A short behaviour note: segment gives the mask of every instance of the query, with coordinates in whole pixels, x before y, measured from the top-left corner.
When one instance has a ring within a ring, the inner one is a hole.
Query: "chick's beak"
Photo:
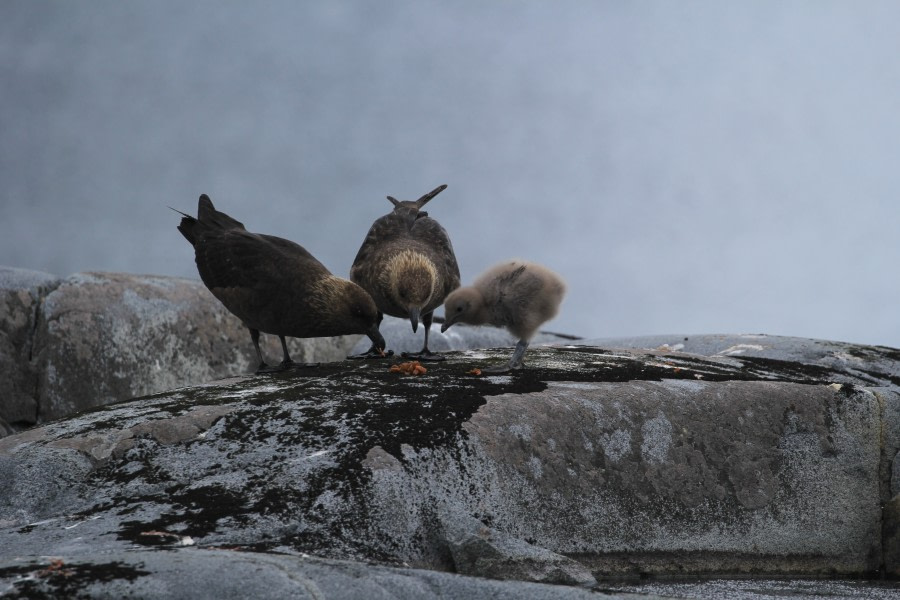
[[[412,327],[414,333],[417,332],[418,325],[420,312],[418,308],[413,307],[409,309],[409,316]]]
[[[449,327],[451,327],[454,323],[449,317],[445,317],[445,319],[441,326],[441,331],[442,333],[446,331]]]

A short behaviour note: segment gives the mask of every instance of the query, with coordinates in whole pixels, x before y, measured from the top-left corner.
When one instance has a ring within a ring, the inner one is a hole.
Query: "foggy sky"
[[[0,12],[0,264],[47,271],[63,277],[87,269],[197,277],[192,250],[175,228],[179,217],[166,206],[194,212],[201,192],[253,230],[299,241],[336,274],[345,276],[371,222],[392,208],[384,196],[413,199],[444,182],[450,187],[429,205],[429,212],[449,230],[466,283],[493,263],[516,256],[543,263],[566,277],[570,291],[551,330],[596,337],[667,333],[768,333],[900,346],[898,225],[900,221],[900,3],[887,1],[607,2],[458,1],[454,2],[59,2],[5,0]]]

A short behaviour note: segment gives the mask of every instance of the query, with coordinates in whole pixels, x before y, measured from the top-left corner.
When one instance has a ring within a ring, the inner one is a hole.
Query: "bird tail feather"
[[[205,225],[221,229],[245,229],[244,224],[226,214],[215,209],[211,200],[206,194],[200,196],[198,207],[198,220]]]
[[[196,242],[198,228],[227,229],[245,229],[243,224],[226,214],[215,209],[210,198],[205,194],[200,196],[198,207],[198,218],[194,217],[176,209],[171,209],[183,216],[177,228],[192,245]]]
[[[426,194],[419,198],[416,202],[417,207],[420,209],[428,202],[441,192],[448,187],[446,184],[442,184],[430,192]]]

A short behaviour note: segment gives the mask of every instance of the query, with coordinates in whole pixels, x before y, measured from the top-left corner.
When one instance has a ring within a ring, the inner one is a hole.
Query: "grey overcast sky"
[[[571,287],[559,317],[547,328],[592,337],[669,333],[764,333],[900,346],[900,240],[900,2],[811,0],[590,2],[581,0],[245,2],[4,0],[0,10],[0,264],[66,275],[89,269],[197,277],[191,249],[175,229],[178,218],[167,206],[193,212],[201,192],[253,230],[287,237],[302,244],[337,274],[345,276],[371,221],[390,209],[386,194],[410,200],[444,182],[450,186],[428,209],[450,232],[466,282],[495,262],[515,256],[538,261],[562,273]]]

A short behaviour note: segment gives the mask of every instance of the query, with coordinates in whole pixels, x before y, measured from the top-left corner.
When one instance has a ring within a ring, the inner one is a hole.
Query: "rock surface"
[[[118,400],[255,370],[256,359],[247,329],[217,301],[199,281],[168,277],[107,273],[81,273],[61,280],[50,275],[0,267],[0,435],[6,421],[6,433]],[[295,361],[342,361],[359,336],[305,340],[290,339],[289,344]],[[263,350],[272,357],[281,357],[279,341],[273,336],[263,336]]]
[[[900,366],[892,349],[766,338],[773,348],[791,347],[792,360],[746,355],[701,356],[684,352],[613,350],[592,346],[534,348],[528,369],[501,376],[471,376],[470,368],[505,362],[508,350],[455,353],[417,378],[388,372],[389,361],[346,361],[264,377],[242,377],[114,404],[0,440],[0,479],[11,483],[0,491],[0,568],[45,556],[78,557],[192,545],[191,552],[233,549],[378,563],[483,576],[572,584],[644,576],[872,576],[898,568],[887,551],[881,505],[891,499],[897,446]]]
[[[59,284],[59,279],[49,274],[20,269],[0,268],[0,437],[37,422],[38,408],[36,389],[37,374],[32,361],[34,332],[38,321],[38,312],[42,298]]]
[[[254,371],[257,361],[246,329],[198,280],[115,273],[82,273],[63,279],[45,273],[0,267],[0,437],[88,408],[128,398]],[[299,362],[327,362],[343,360],[354,346],[367,350],[369,341],[361,336],[301,340],[288,337],[292,357]],[[457,328],[446,336],[433,330],[434,350],[463,349],[508,345],[508,334],[492,328]],[[423,332],[414,335],[407,321],[387,317],[383,327],[387,340],[397,352],[421,348]],[[277,337],[263,334],[261,344],[265,355],[278,362],[282,353]],[[569,336],[544,335],[537,341],[550,342],[569,341]]]
[[[0,596],[35,598],[85,598],[119,600],[123,598],[213,600],[282,600],[288,598],[298,600],[469,600],[483,598],[495,600],[597,600],[598,595],[585,589],[518,582],[494,581],[432,571],[371,566],[358,563],[305,557],[224,550],[188,548],[163,552],[145,551],[93,555],[75,558],[33,559],[10,566],[0,566]],[[609,600],[632,600],[636,597],[625,592],[599,596]],[[641,595],[642,600],[658,597]]]

